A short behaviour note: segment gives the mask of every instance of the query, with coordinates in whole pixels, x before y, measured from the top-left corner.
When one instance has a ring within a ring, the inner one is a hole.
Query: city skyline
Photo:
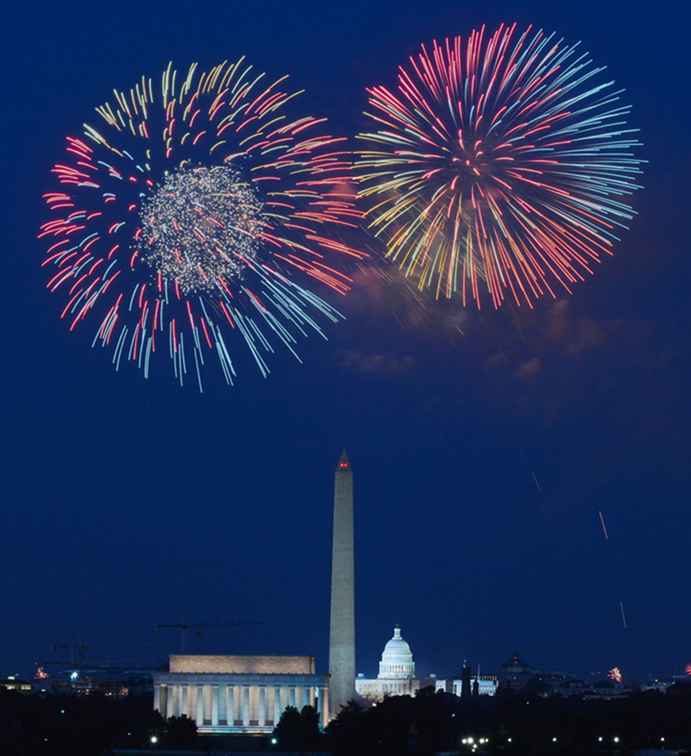
[[[188,624],[179,636],[170,625],[154,629],[155,642],[145,640],[144,647],[153,649],[150,656],[142,656],[140,647],[126,658],[117,644],[109,648],[102,648],[89,642],[88,638],[64,636],[61,643],[53,643],[51,648],[33,656],[35,660],[71,659],[75,669],[85,669],[103,662],[109,663],[127,662],[154,666],[164,664],[167,655],[185,651],[193,653],[234,653],[240,650],[256,651],[259,647],[256,638],[262,638],[263,617],[237,621],[237,628],[232,628],[233,622],[198,622],[199,630],[194,630],[198,619],[210,619],[208,614],[192,619],[184,610],[177,619],[183,618],[182,625]],[[419,676],[423,678],[452,676],[461,669],[466,660],[489,673],[495,673],[515,652],[526,658],[525,649],[511,644],[509,636],[502,655],[493,658],[483,649],[474,650],[457,646],[450,657],[430,657],[428,648],[416,657]],[[579,668],[570,667],[557,658],[551,665],[543,663],[538,653],[535,658],[527,656],[529,666],[541,671],[594,679],[606,679],[610,668],[583,667]],[[682,676],[685,672],[685,665],[676,669],[651,669],[644,673],[636,670],[631,674],[626,668],[626,683],[641,682],[652,676]],[[338,457],[335,465],[336,477],[345,473],[350,479],[349,490],[353,489],[353,467],[344,449]],[[375,669],[377,656],[363,658],[360,652],[356,659],[356,675],[366,675]],[[367,617],[359,616],[356,608],[355,621],[356,633],[362,628],[366,637],[372,637]],[[253,625],[254,645],[246,646],[243,625]],[[328,653],[318,655],[320,672],[328,671]],[[356,556],[361,529],[356,530],[355,551]],[[410,626],[420,628],[421,624],[411,617]],[[279,650],[286,654],[292,649],[283,645]],[[34,663],[30,669],[25,668],[21,671],[28,674],[36,667]],[[290,630],[299,632],[304,629],[297,625]],[[367,580],[365,576],[356,580],[356,585]],[[4,672],[18,671],[9,667]],[[376,625],[383,624],[378,616]],[[327,570],[327,577],[331,580],[331,573]],[[297,650],[306,650],[303,644]],[[322,645],[321,640],[317,640],[317,646]],[[310,637],[319,637],[319,632]]]
[[[4,405],[3,505],[0,511],[0,597],[11,616],[0,652],[0,671],[27,671],[58,643],[85,641],[91,655],[151,661],[178,650],[178,635],[154,629],[158,623],[257,621],[255,627],[208,631],[199,648],[233,654],[316,654],[319,672],[328,668],[330,530],[334,465],[345,447],[355,472],[357,673],[372,674],[395,622],[405,628],[420,674],[452,675],[465,658],[492,672],[516,650],[536,668],[577,673],[621,667],[626,679],[682,672],[691,659],[688,637],[691,611],[685,597],[691,514],[688,504],[691,354],[686,303],[691,268],[685,203],[691,106],[685,98],[684,26],[671,15],[663,36],[651,33],[650,12],[630,6],[625,14],[603,4],[495,3],[490,7],[437,3],[421,14],[419,5],[359,2],[329,7],[305,0],[293,8],[270,1],[228,5],[209,16],[183,2],[175,14],[142,14],[136,3],[89,7],[81,17],[50,7],[36,17],[23,5],[8,12],[16,34],[8,41],[5,134],[7,173],[1,206],[7,264]],[[302,363],[276,355],[266,381],[245,365],[235,389],[210,376],[203,395],[179,390],[169,376],[112,372],[108,355],[90,348],[93,333],[68,333],[45,286],[35,231],[42,219],[41,196],[63,143],[112,91],[173,60],[209,64],[241,55],[276,77],[288,72],[313,112],[326,115],[331,129],[350,137],[362,129],[367,86],[393,81],[397,64],[426,41],[516,19],[579,41],[623,88],[645,145],[645,187],[633,200],[636,217],[614,252],[571,296],[539,301],[533,309],[473,310],[416,293],[370,249],[377,264],[356,274],[352,293],[331,300],[346,319],[300,345]]]

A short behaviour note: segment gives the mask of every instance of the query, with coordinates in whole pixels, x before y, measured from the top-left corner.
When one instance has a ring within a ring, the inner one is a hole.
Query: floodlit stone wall
[[[239,656],[217,655],[170,655],[169,669],[171,673],[214,674],[315,674],[315,658],[310,656]]]

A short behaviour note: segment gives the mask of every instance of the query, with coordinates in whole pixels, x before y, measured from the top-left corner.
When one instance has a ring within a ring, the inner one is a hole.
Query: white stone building
[[[375,702],[380,701],[386,696],[415,695],[419,687],[419,681],[415,677],[415,665],[409,644],[402,638],[400,627],[395,626],[393,637],[386,643],[379,666],[379,673],[376,679],[369,679],[359,674],[355,681],[355,686],[357,694],[366,699]]]
[[[328,676],[315,674],[315,661],[313,657],[286,656],[236,656],[172,655],[169,662],[169,671],[154,674],[154,708],[167,718],[183,715],[195,720],[199,733],[270,733],[278,722],[285,708],[290,705],[299,709],[309,704],[317,710],[322,728],[329,722]]]
[[[460,697],[462,692],[462,679],[438,679],[434,674],[425,680],[416,677],[413,655],[409,645],[402,637],[400,627],[395,626],[393,636],[386,644],[381,659],[377,678],[367,678],[359,674],[355,681],[356,692],[359,696],[373,702],[379,702],[386,696],[416,695],[420,688],[433,685],[436,691],[444,691]],[[477,683],[477,691],[479,695],[495,695],[498,686],[496,676],[473,674],[468,680],[473,691]]]
[[[498,686],[498,682],[496,676],[492,675],[472,675],[469,681],[472,691],[477,681],[479,695],[484,695],[495,696]],[[434,678],[435,692],[443,691],[452,693],[460,698],[462,694],[462,679],[446,680]]]

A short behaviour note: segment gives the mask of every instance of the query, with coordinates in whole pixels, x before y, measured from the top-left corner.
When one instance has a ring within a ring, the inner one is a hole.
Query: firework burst
[[[486,296],[496,308],[507,298],[530,305],[544,294],[553,296],[585,278],[603,255],[610,255],[618,233],[634,216],[628,198],[636,190],[642,162],[633,155],[640,143],[625,123],[629,111],[613,81],[600,81],[602,72],[578,46],[530,28],[519,34],[515,25],[502,25],[491,35],[482,27],[463,39],[459,36],[425,47],[398,70],[397,91],[378,85],[367,90],[371,111],[366,113],[379,130],[362,133],[357,169],[361,197],[367,202],[368,227],[386,243],[387,255],[422,289],[432,289],[436,297],[460,298],[464,307],[471,299],[478,308]]]
[[[236,379],[235,340],[248,348],[263,376],[269,374],[268,356],[279,342],[297,358],[297,340],[311,332],[324,336],[321,323],[339,320],[339,312],[303,283],[310,282],[343,295],[351,288],[346,260],[361,260],[365,255],[342,240],[341,232],[358,226],[360,214],[355,207],[345,140],[322,133],[324,119],[293,114],[293,100],[301,93],[287,90],[284,76],[270,83],[242,59],[200,72],[195,63],[180,73],[169,64],[158,87],[145,76],[129,91],[114,91],[114,100],[95,109],[103,122],[98,128],[85,123],[82,137],[67,137],[67,158],[51,169],[60,187],[43,195],[51,216],[41,227],[39,237],[48,241],[44,265],[50,272],[47,288],[63,298],[62,317],[73,331],[86,318],[95,322],[94,344],[110,349],[116,370],[125,362],[135,363],[148,378],[153,360],[165,358],[181,386],[191,371],[201,391],[203,366],[213,358],[229,385]]]

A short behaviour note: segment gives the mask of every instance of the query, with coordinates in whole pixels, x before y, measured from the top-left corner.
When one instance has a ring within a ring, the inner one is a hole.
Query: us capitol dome
[[[379,666],[379,670],[378,679],[409,679],[415,677],[415,665],[409,644],[402,638],[400,627],[395,626],[393,637],[386,643]]]
[[[386,696],[415,695],[419,687],[419,680],[415,679],[415,665],[411,648],[402,636],[400,627],[396,625],[392,638],[386,643],[379,665],[379,672],[376,679],[369,679],[359,674],[355,682],[356,691],[360,696],[373,701],[380,701]]]

